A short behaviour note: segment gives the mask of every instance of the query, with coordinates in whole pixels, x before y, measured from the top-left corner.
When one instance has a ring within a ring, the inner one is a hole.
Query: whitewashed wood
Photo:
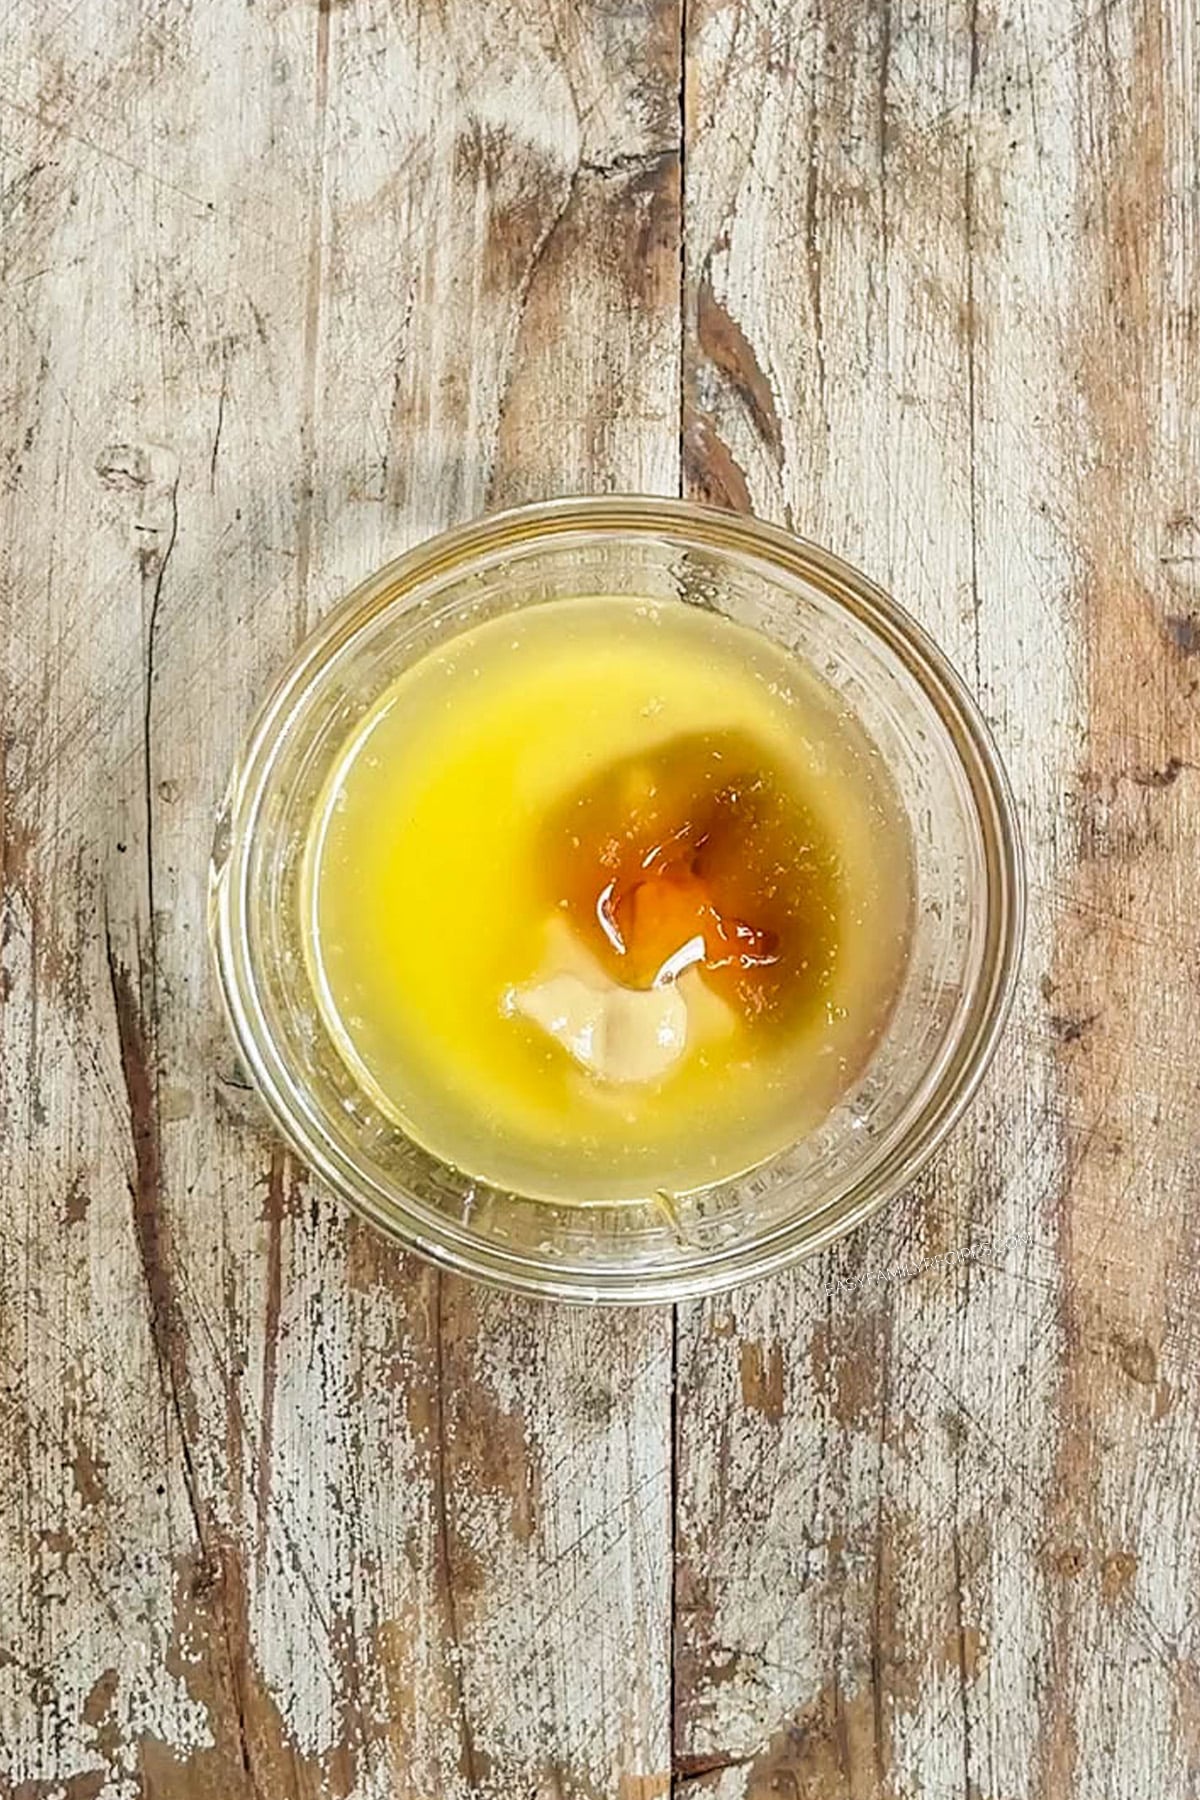
[[[1197,1420],[1194,884],[1199,657],[1196,25],[1182,0],[900,7],[895,0],[630,0],[625,4],[220,0],[198,7],[7,0],[0,13],[3,389],[0,399],[0,794],[0,1792],[25,1800],[429,1796],[954,1796],[1183,1795],[1197,1790]],[[669,1319],[563,1314],[444,1282],[345,1220],[263,1133],[218,1024],[203,938],[204,869],[212,808],[253,702],[300,633],[359,575],[430,531],[488,505],[587,487],[672,490],[687,488],[786,521],[861,562],[929,623],[976,686],[1012,769],[1029,838],[1033,903],[1027,975],[1011,1035],[976,1115],[918,1190],[836,1253],[754,1292],[682,1312],[673,1447]],[[680,232],[680,37],[689,49]]]
[[[11,5],[2,18],[8,486],[4,496],[5,772],[4,1237],[0,1277],[0,1791],[33,1800],[168,1796],[657,1795],[669,1785],[670,1318],[575,1316],[466,1291],[380,1245],[297,1172],[260,1127],[218,1021],[203,924],[212,812],[253,703],[301,630],[368,568],[439,526],[526,493],[610,485],[675,491],[678,480],[678,20],[673,7],[578,19],[569,6],[221,4],[170,8],[126,2],[103,7]]]
[[[1026,978],[1009,1039],[974,1119],[915,1193],[838,1252],[756,1294],[687,1311],[680,1332],[676,1751],[686,1793],[1019,1796],[1185,1794],[1198,1781],[1193,1625],[1198,1549],[1190,1465],[1198,1431],[1195,1335],[1181,1298],[1196,1243],[1185,1209],[1195,1167],[1190,884],[1195,872],[1193,531],[1200,342],[1185,288],[1196,203],[1196,48],[1188,9],[1004,5],[996,8],[726,7],[701,0],[689,8],[690,81],[685,200],[689,298],[687,467],[691,487],[791,522],[857,559],[929,623],[976,685],[1012,770],[1026,826],[1033,896]]]

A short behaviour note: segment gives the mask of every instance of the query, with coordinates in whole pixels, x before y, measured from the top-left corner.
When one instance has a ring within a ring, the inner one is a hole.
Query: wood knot
[[[1101,1590],[1105,1601],[1112,1603],[1130,1589],[1138,1568],[1138,1557],[1134,1552],[1119,1550],[1106,1555],[1101,1566]]]
[[[115,443],[101,451],[94,464],[96,474],[104,486],[117,493],[137,493],[148,489],[161,491],[173,489],[179,477],[179,459],[169,447],[150,443],[144,444]]]
[[[1200,615],[1193,613],[1169,614],[1165,621],[1167,634],[1175,649],[1186,657],[1200,655]]]
[[[1144,1339],[1130,1339],[1114,1333],[1111,1340],[1120,1368],[1130,1380],[1140,1385],[1153,1386],[1157,1380],[1157,1356],[1151,1345]]]
[[[204,1552],[199,1557],[190,1579],[190,1592],[194,1599],[204,1599],[220,1586],[222,1579],[222,1570],[218,1559],[209,1552]]]
[[[126,500],[132,541],[142,578],[159,582],[174,543],[177,521],[176,496],[180,470],[177,454],[167,446],[149,443],[139,444],[117,443],[106,448],[95,461],[95,471],[104,488]]]
[[[1083,1015],[1068,1013],[1057,1013],[1049,1015],[1050,1030],[1057,1039],[1064,1044],[1072,1044],[1080,1041],[1095,1023],[1099,1015],[1095,1013]]]
[[[1175,755],[1170,755],[1162,766],[1151,766],[1136,768],[1132,771],[1132,778],[1139,787],[1163,790],[1173,785],[1186,766],[1182,759]]]
[[[1195,513],[1182,510],[1166,521],[1161,534],[1158,562],[1171,586],[1189,597],[1200,587],[1200,524]],[[1187,622],[1194,627],[1198,623],[1193,614]],[[1168,619],[1168,632],[1173,622]],[[1199,644],[1188,653],[1194,653]]]

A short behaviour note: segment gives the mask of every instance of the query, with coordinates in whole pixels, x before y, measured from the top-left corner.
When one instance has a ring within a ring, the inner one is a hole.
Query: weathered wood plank
[[[1192,524],[1200,350],[1183,246],[1195,226],[1197,61],[1189,9],[1079,6],[920,9],[709,5],[691,5],[685,210],[689,486],[793,523],[860,561],[918,611],[975,681],[1015,777],[1029,839],[1033,900],[1027,979],[1009,1040],[977,1115],[918,1191],[839,1252],[758,1292],[686,1312],[680,1341],[676,1764],[680,1792],[998,1795],[1191,1793],[1196,1777],[1194,1648],[1197,1534],[1188,1517],[1197,1429],[1195,1337],[1181,1300],[1196,1241],[1184,1211],[1195,1162],[1187,883],[1195,863]]]
[[[300,631],[365,570],[431,530],[500,500],[606,484],[674,491],[678,477],[678,18],[667,3],[578,18],[570,6],[234,5],[169,10],[129,2],[109,8],[11,8],[3,23],[8,487],[4,495],[4,1219],[1,1261],[0,1790],[32,1796],[615,1794],[646,1800],[669,1783],[669,1319],[578,1317],[463,1290],[380,1245],[302,1177],[260,1128],[217,1019],[203,936],[209,820],[255,698]]]
[[[1189,248],[1197,239],[1197,38],[1182,3],[952,5],[939,19],[893,5],[689,0],[683,363],[680,387],[678,5],[266,3],[171,9],[12,2],[0,19],[3,307],[0,876],[0,1791],[35,1800],[171,1795],[660,1795],[877,1795],[1187,1794],[1198,1784],[1195,1281],[1191,890],[1195,859],[1197,343]],[[1034,899],[1028,974],[1014,1030],[978,1114],[919,1190],[838,1253],[750,1294],[685,1311],[680,1322],[672,1669],[668,1320],[565,1315],[443,1282],[345,1220],[262,1132],[217,1021],[203,938],[204,866],[212,807],[255,697],[299,633],[358,576],[403,545],[485,505],[583,487],[675,488],[680,396],[688,488],[788,521],[862,562],[922,614],[975,682],[1015,775],[1029,835]]]
[[[230,1553],[257,1422],[251,1364],[265,1303],[257,1249],[269,1151],[230,1111],[232,1063],[214,1012],[204,956],[204,841],[220,770],[254,695],[292,638],[290,483],[299,418],[287,373],[301,351],[301,319],[282,281],[309,211],[304,96],[312,90],[312,35],[285,9],[164,21],[134,6],[46,10],[17,6],[4,15],[2,117],[11,209],[5,231],[5,445],[16,451],[4,500],[6,996],[3,1011],[5,1108],[4,1365],[2,1620],[0,1778],[17,1794],[155,1792],[194,1757],[198,1792],[254,1759],[278,1716],[246,1656],[252,1544],[243,1563]],[[255,96],[231,112],[226,95]]]
[[[1110,1784],[1113,1763],[1145,1792],[1193,1792],[1200,1781],[1200,1684],[1197,1665],[1200,1589],[1195,1470],[1200,1394],[1195,1321],[1198,1072],[1194,1041],[1196,878],[1200,813],[1195,771],[1200,744],[1193,624],[1200,599],[1196,498],[1200,469],[1200,321],[1197,317],[1195,251],[1200,213],[1200,45],[1191,5],[1114,8],[1091,55],[1076,54],[1080,227],[1075,301],[1062,347],[1073,377],[1071,504],[1078,590],[1085,610],[1086,729],[1068,795],[1078,864],[1060,920],[1053,977],[1068,1178],[1061,1241],[1068,1359],[1063,1372],[1053,1528],[1060,1569],[1052,1638],[1060,1678],[1042,1732],[1048,1791]]]

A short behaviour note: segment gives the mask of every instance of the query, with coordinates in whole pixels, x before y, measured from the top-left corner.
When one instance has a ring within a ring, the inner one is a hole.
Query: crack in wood
[[[166,571],[175,547],[178,531],[178,461],[172,456],[172,474],[167,489],[169,516],[165,545],[157,543],[139,550],[139,563],[143,578],[152,584],[146,622],[142,736],[142,766],[146,843],[145,868],[147,912],[150,1017],[157,1024],[159,966],[155,885],[156,854],[155,849],[156,802],[153,778],[153,705],[157,635]]]
[[[162,1210],[162,1163],[156,1080],[139,1002],[130,975],[117,958],[105,914],[105,954],[117,1030],[133,1158],[132,1197],[134,1234],[147,1297],[151,1337],[162,1386],[179,1434],[185,1489],[203,1569],[210,1577],[215,1574],[216,1563],[203,1512],[192,1447],[198,1423],[186,1371],[182,1317],[171,1274],[169,1231]]]
[[[447,1277],[439,1270],[434,1279],[435,1305],[434,1329],[435,1363],[434,1371],[435,1393],[434,1425],[437,1437],[435,1463],[434,1500],[437,1567],[445,1612],[448,1641],[446,1660],[450,1669],[462,1751],[462,1770],[473,1794],[478,1786],[478,1768],[473,1731],[467,1707],[462,1661],[463,1655],[450,1540],[446,1421],[443,1292]]]
[[[701,1754],[676,1756],[672,1771],[674,1782],[679,1785],[704,1780],[728,1770],[747,1767],[757,1760],[757,1752],[739,1756],[723,1752],[712,1752]]]
[[[307,628],[311,571],[317,449],[316,442],[317,370],[320,342],[324,256],[323,214],[325,190],[325,146],[329,105],[331,21],[332,0],[318,0],[316,14],[313,158],[310,175],[312,189],[309,214],[302,351],[303,408],[301,417],[300,476],[296,524],[296,589],[294,634],[298,642]]]

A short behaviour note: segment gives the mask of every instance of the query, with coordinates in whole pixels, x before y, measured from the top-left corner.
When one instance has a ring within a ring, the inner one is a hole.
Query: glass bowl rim
[[[754,518],[682,499],[641,495],[581,495],[553,499],[483,515],[419,543],[357,583],[300,644],[256,714],[236,760],[217,821],[210,879],[209,927],[222,1001],[236,1048],[273,1123],[302,1161],[356,1212],[398,1244],[445,1268],[510,1291],[582,1303],[657,1304],[712,1294],[767,1275],[825,1248],[873,1215],[914,1179],[960,1120],[994,1055],[1015,993],[1024,938],[1026,879],[1018,816],[1009,780],[977,703],[943,651],[904,607],[847,561],[811,541]],[[410,589],[469,567],[477,558],[571,535],[679,537],[685,546],[752,558],[816,588],[889,648],[934,708],[966,777],[983,849],[987,935],[971,1001],[926,1103],[883,1160],[814,1212],[786,1221],[760,1236],[696,1257],[685,1269],[591,1268],[551,1263],[464,1235],[447,1217],[444,1231],[399,1188],[391,1189],[386,1209],[373,1195],[351,1159],[332,1158],[285,1079],[255,987],[255,974],[245,924],[245,883],[258,808],[286,722],[335,653]]]

